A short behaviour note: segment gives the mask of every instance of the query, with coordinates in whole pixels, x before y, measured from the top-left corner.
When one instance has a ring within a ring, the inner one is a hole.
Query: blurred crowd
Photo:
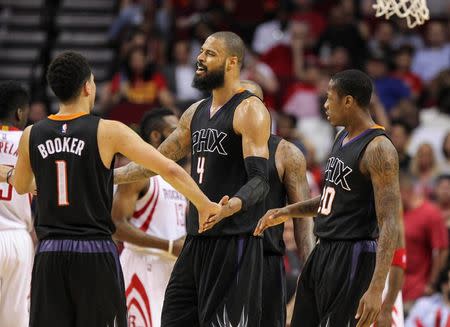
[[[166,107],[180,114],[193,102],[207,96],[191,86],[197,55],[204,40],[215,31],[230,30],[241,36],[248,45],[241,78],[256,81],[263,89],[267,106],[273,115],[273,132],[298,145],[306,155],[313,194],[320,192],[322,181],[322,165],[333,142],[336,132],[325,119],[322,109],[330,75],[348,68],[362,69],[373,78],[375,89],[371,104],[374,120],[385,127],[399,153],[407,253],[409,258],[403,293],[407,309],[411,309],[410,326],[421,326],[416,322],[426,321],[426,315],[437,314],[432,310],[423,310],[424,305],[442,305],[441,314],[446,320],[450,309],[448,252],[450,224],[450,2],[446,0],[427,0],[432,19],[420,28],[408,29],[404,20],[395,19],[387,20],[375,18],[371,0],[139,0],[122,0],[118,14],[109,31],[109,42],[116,50],[116,59],[110,69],[111,79],[99,87],[96,112],[105,117],[119,120],[136,127],[145,111],[158,107]],[[287,271],[295,277],[302,267],[295,255],[295,246],[288,226],[286,236],[288,240]],[[36,99],[31,108],[31,121],[37,121],[46,115],[46,104]]]

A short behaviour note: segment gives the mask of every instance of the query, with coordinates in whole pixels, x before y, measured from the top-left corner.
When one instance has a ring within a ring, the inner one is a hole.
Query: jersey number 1
[[[67,206],[69,205],[68,196],[67,173],[67,165],[65,160],[57,160],[55,161],[57,173],[57,185],[58,201],[58,205],[61,206]]]

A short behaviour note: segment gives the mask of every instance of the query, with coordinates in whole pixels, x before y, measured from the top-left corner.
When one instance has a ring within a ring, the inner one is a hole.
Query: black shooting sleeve
[[[270,188],[269,184],[268,167],[268,160],[264,158],[255,156],[244,158],[244,162],[248,178],[247,183],[243,185],[234,196],[242,200],[242,211],[246,211],[247,209],[264,200],[268,193]]]

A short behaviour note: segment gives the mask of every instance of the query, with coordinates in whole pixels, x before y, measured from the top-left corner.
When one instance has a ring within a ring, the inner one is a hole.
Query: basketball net
[[[394,14],[399,17],[407,20],[407,24],[409,28],[414,28],[415,26],[424,24],[425,21],[429,19],[429,10],[426,4],[426,0],[376,0],[376,4],[373,5],[373,7],[376,11],[375,16],[378,17],[384,16],[387,20]]]

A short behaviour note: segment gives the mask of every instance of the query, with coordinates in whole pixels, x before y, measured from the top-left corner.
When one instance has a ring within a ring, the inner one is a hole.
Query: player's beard
[[[203,91],[210,91],[223,86],[224,85],[225,69],[225,63],[222,67],[215,70],[210,71],[206,70],[204,74],[202,75],[195,74],[193,79],[192,86],[197,89]]]

